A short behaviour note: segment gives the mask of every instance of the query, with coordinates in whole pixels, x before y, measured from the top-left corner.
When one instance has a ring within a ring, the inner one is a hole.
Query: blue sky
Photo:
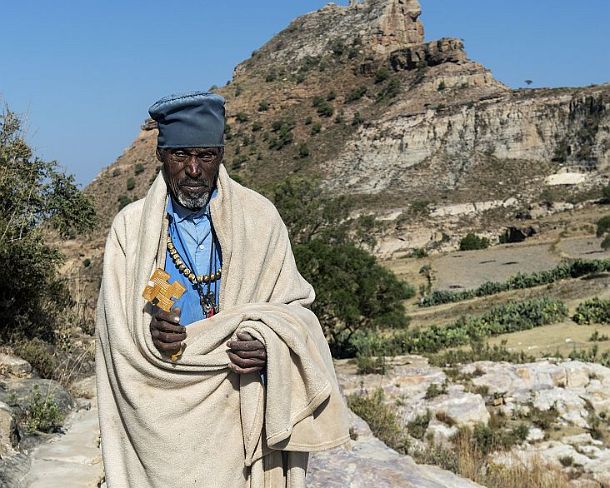
[[[147,115],[147,108],[157,99],[170,93],[225,84],[231,77],[233,67],[297,16],[321,7],[328,2],[320,0],[202,2],[193,0],[162,1],[158,0],[78,0],[31,0],[19,2],[2,2],[0,19],[3,41],[0,45],[0,99],[26,118],[27,137],[38,155],[46,159],[56,159],[84,185],[101,169],[114,161],[133,140]],[[522,87],[526,78],[534,81],[533,86],[577,86],[610,81],[610,52],[608,45],[610,18],[610,0],[421,0],[427,41],[443,37],[463,38],[469,57],[489,67],[498,79],[513,87]]]

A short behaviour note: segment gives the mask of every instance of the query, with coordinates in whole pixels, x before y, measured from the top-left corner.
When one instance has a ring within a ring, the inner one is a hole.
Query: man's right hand
[[[162,353],[166,355],[172,355],[182,350],[183,342],[186,338],[186,327],[179,325],[180,313],[180,308],[176,308],[168,312],[159,309],[153,316],[150,326],[151,335],[155,346]]]

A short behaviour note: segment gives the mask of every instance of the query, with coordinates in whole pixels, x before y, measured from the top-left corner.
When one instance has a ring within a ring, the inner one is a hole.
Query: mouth
[[[188,183],[184,183],[179,185],[180,189],[186,191],[190,193],[199,193],[204,192],[209,190],[209,186],[205,184],[201,183],[198,183],[190,182]]]

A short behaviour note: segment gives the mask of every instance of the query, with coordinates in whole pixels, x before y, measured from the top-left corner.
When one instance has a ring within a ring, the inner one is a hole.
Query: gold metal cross
[[[153,285],[147,285],[143,292],[143,297],[153,305],[157,306],[163,310],[169,312],[174,303],[173,297],[178,300],[186,290],[184,286],[176,280],[171,285],[168,281],[170,275],[158,267],[154,272],[149,281],[153,283]]]

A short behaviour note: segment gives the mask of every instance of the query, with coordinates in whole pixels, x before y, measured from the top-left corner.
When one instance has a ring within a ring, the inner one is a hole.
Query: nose
[[[189,177],[193,178],[197,178],[201,175],[202,171],[200,165],[199,165],[195,156],[191,155],[189,159],[185,165],[185,172]]]

